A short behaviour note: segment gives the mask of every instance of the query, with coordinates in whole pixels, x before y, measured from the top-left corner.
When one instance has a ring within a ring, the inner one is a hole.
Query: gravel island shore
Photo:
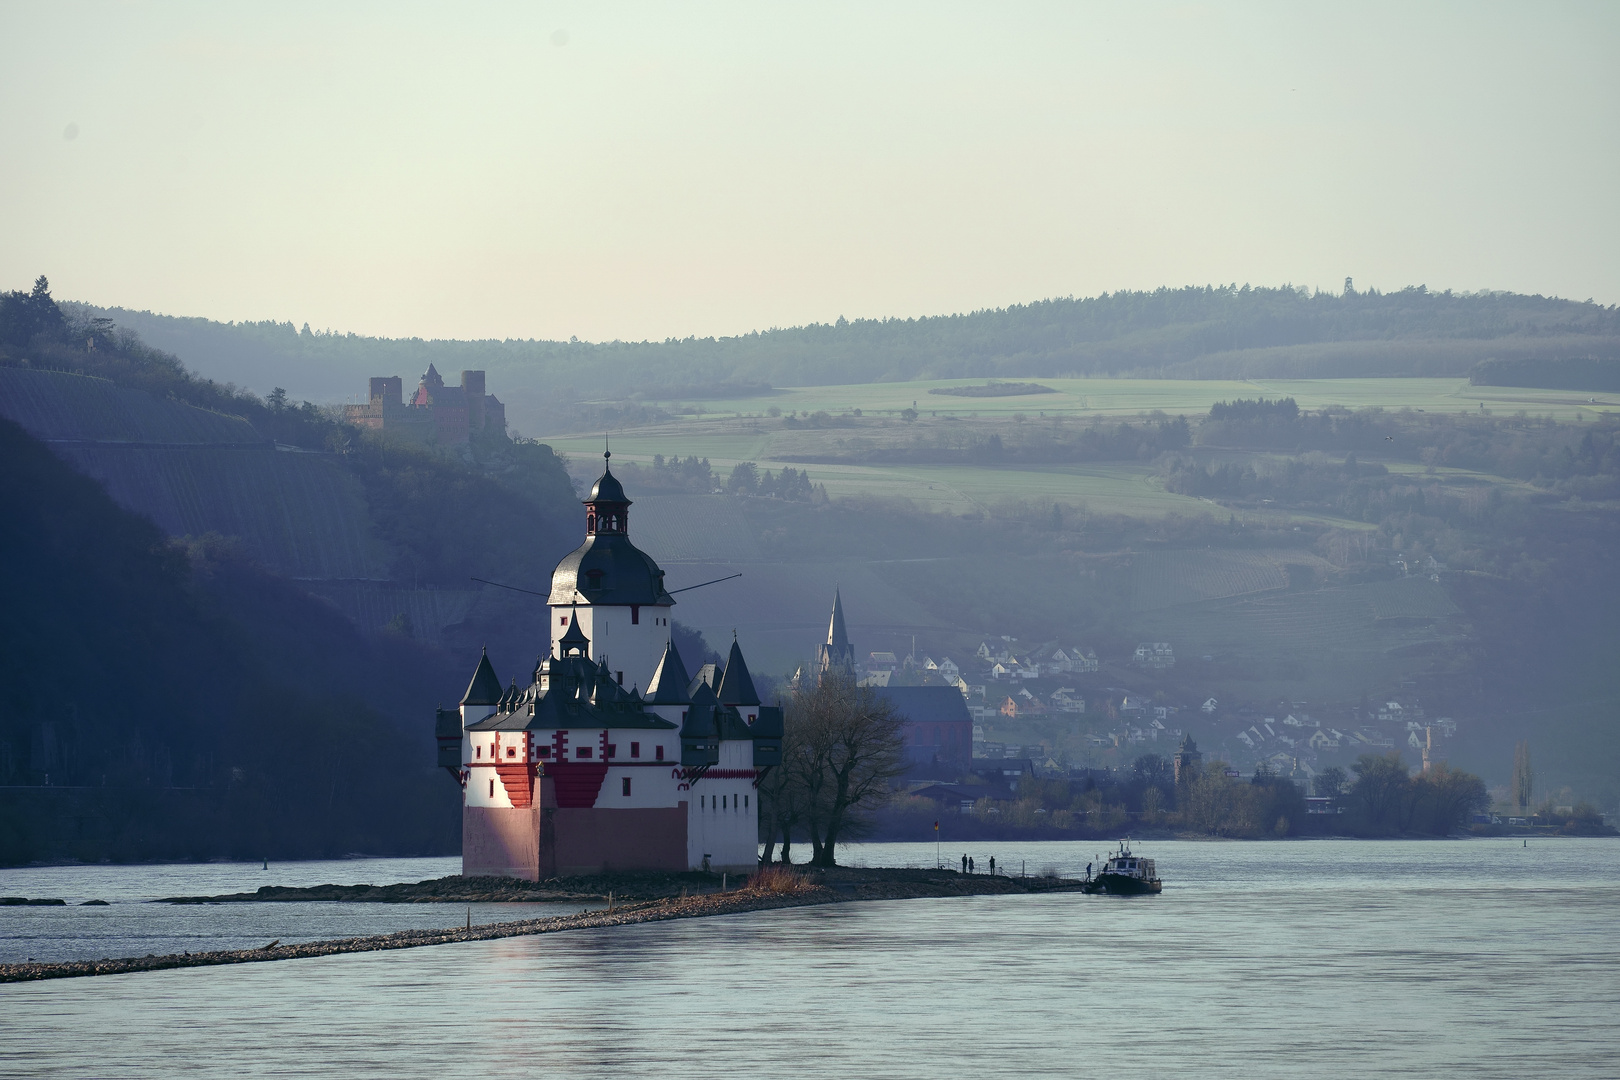
[[[952,870],[838,868],[782,870],[773,868],[730,889],[730,881],[713,874],[621,874],[531,882],[510,879],[449,877],[412,884],[290,887],[266,886],[254,892],[211,897],[174,897],[160,903],[201,903],[331,901],[421,903],[578,902],[612,905],[576,914],[438,930],[417,930],[289,945],[274,942],[257,949],[50,963],[0,964],[0,983],[259,962],[454,943],[852,901],[1040,893],[1078,890],[1080,882],[1065,878],[964,875]]]

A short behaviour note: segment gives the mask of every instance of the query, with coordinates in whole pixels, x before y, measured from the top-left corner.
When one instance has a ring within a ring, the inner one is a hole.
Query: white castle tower
[[[610,452],[604,452],[605,469],[586,499],[586,537],[583,544],[560,562],[554,572],[550,597],[552,651],[574,625],[592,642],[592,654],[607,665],[616,680],[627,689],[646,689],[670,642],[670,613],[675,602],[664,586],[664,574],[655,561],[632,544],[628,534],[628,511],[631,503],[609,466]]]

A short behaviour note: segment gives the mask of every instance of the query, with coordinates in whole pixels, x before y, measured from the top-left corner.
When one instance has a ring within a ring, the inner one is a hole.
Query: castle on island
[[[463,875],[505,875],[531,880],[623,870],[754,870],[758,861],[758,780],[780,762],[784,729],[781,708],[763,705],[736,640],[723,667],[710,664],[689,676],[670,636],[673,600],[657,562],[629,541],[628,500],[605,455],[604,471],[585,501],[585,540],[554,569],[549,602],[550,646],[524,678],[503,687],[487,655],[482,656],[458,709],[437,711],[438,762],[455,776],[462,789]]]
[[[466,445],[472,435],[488,430],[505,431],[505,407],[494,395],[486,393],[485,370],[463,370],[460,386],[447,386],[431,362],[408,404],[403,399],[403,382],[400,376],[374,377],[369,380],[369,402],[344,406],[346,422],[414,442],[441,446]]]

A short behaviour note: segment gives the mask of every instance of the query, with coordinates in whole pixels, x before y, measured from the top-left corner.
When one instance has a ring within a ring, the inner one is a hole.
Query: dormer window
[[[586,572],[586,576],[588,580],[586,588],[590,590],[598,590],[602,588],[602,579],[604,575],[603,571],[599,569],[591,569]]]

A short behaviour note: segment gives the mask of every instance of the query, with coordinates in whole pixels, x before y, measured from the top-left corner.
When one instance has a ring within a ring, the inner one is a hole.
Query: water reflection
[[[1611,1076],[1620,1051],[1620,948],[1610,930],[1620,894],[1620,841],[1573,841],[1523,849],[1492,843],[1151,845],[1174,888],[1144,901],[1056,895],[864,903],[260,965],[0,987],[0,1071],[37,1075],[165,1075],[188,1070],[256,1075],[444,1076],[596,1076],[654,1071],[671,1077],[1153,1075]]]

